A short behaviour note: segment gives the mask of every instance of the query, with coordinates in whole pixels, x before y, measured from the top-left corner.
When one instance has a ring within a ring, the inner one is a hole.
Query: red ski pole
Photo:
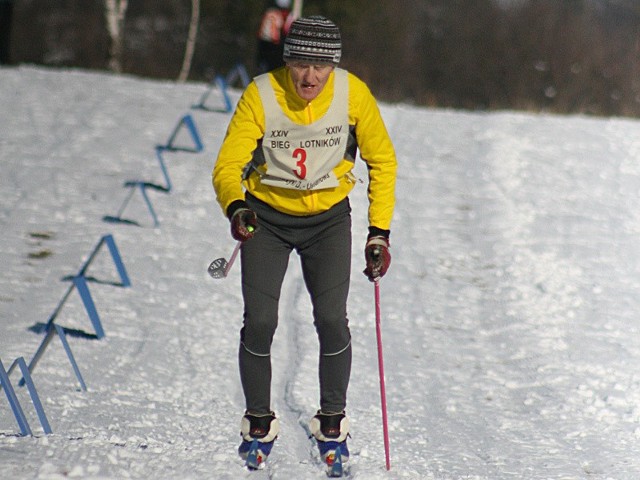
[[[380,294],[379,285],[379,280],[374,281],[375,299],[376,329],[378,356],[378,360],[380,384],[380,391],[382,415],[383,430],[385,454],[386,465],[386,469],[390,471],[390,462],[389,439],[387,413],[386,396],[383,355],[381,332]]]
[[[234,262],[240,249],[241,243],[243,242],[238,241],[235,247],[227,265],[225,266],[224,271],[224,276],[226,277]]]

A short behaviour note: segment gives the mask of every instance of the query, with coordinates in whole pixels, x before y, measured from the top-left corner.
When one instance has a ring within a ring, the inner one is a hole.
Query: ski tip
[[[246,460],[245,465],[249,470],[256,470],[258,469],[262,459],[259,452],[258,445],[258,441],[254,439],[251,444],[248,452]]]
[[[327,476],[331,478],[336,478],[343,477],[343,473],[342,465],[337,465],[339,466],[333,465],[335,466],[330,467],[327,473]]]
[[[342,447],[338,446],[335,451],[328,455],[326,460],[328,468],[327,475],[332,478],[342,477],[344,473],[342,459],[341,448]]]

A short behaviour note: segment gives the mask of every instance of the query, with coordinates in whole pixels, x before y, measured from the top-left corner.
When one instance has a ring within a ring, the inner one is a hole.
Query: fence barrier
[[[107,245],[121,282],[118,286],[129,287],[131,283],[112,235],[108,234],[101,238],[77,274],[71,277],[72,283],[50,316],[44,327],[45,336],[28,366],[28,372],[32,373],[56,333],[60,339],[68,358],[80,383],[82,390],[86,390],[86,386],[72,352],[69,346],[64,329],[59,325],[55,324],[55,320],[73,291],[77,289],[95,332],[95,338],[100,339],[104,337],[105,333],[97,310],[89,289],[86,274],[88,269],[103,245]],[[24,385],[27,378],[23,376],[20,385]],[[10,374],[15,364],[8,370]]]
[[[192,106],[194,108],[209,111],[224,113],[228,113],[232,111],[233,108],[231,99],[228,93],[227,88],[228,82],[220,75],[216,75],[213,80],[209,84],[207,89],[202,95],[198,104]],[[214,108],[207,106],[211,93],[216,89],[221,95],[224,106],[223,108]]]
[[[167,142],[166,146],[162,147],[166,150],[173,151],[200,152],[204,150],[204,147],[194,121],[192,116],[189,114],[185,114],[180,120],[174,129]],[[183,129],[185,127],[192,140],[194,145],[192,147],[180,146],[175,143]]]
[[[33,405],[45,434],[51,434],[52,430],[49,423],[35,386],[25,361],[23,357],[18,357],[12,364],[8,372],[4,367],[0,358],[0,385],[4,390],[21,432],[23,436],[32,436],[33,434],[10,380],[10,373],[17,364],[20,368],[27,386]]]
[[[163,152],[168,149],[163,146],[156,146],[156,158],[159,163],[165,185],[161,185],[149,182],[135,180],[125,182],[124,186],[129,189],[129,193],[125,198],[116,215],[104,215],[103,221],[114,223],[125,223],[133,225],[140,226],[140,223],[134,220],[123,218],[123,215],[135,191],[139,190],[153,221],[153,226],[157,228],[160,222],[147,193],[147,189],[168,193],[172,190],[172,185],[163,156]]]
[[[45,434],[51,434],[52,430],[41,402],[31,375],[55,335],[59,338],[82,390],[86,391],[87,387],[69,344],[65,328],[55,323],[58,316],[74,289],[79,293],[86,312],[95,332],[95,338],[100,339],[106,335],[88,285],[89,279],[86,274],[88,269],[103,245],[107,245],[120,279],[120,286],[129,287],[131,283],[112,235],[108,234],[102,237],[76,275],[69,277],[72,283],[44,325],[45,335],[36,352],[28,365],[23,357],[17,358],[6,371],[0,359],[0,389],[4,389],[5,393],[22,435],[25,436],[33,434],[10,380],[11,373],[17,366],[23,375],[18,385],[26,385],[41,425]],[[125,182],[124,186],[131,190],[115,216],[105,216],[103,220],[137,224],[135,221],[123,219],[122,216],[135,191],[139,189],[154,222],[154,226],[159,226],[159,221],[147,194],[147,188],[168,193],[173,189],[163,156],[164,151],[181,151],[200,152],[205,149],[192,116],[187,114],[181,118],[164,146],[156,146],[156,155],[166,185],[161,185],[137,180]],[[233,107],[226,87],[240,80],[245,88],[251,81],[243,64],[237,64],[226,77],[216,76],[198,104],[194,108],[208,109],[205,104],[214,87],[219,88],[224,104],[225,112],[230,112]],[[185,128],[193,144],[192,146],[181,146],[179,142],[185,138],[181,133]]]
[[[246,88],[249,84],[251,79],[244,64],[238,63],[228,72],[226,76],[219,75],[215,75],[208,85],[206,90],[201,97],[198,103],[192,106],[192,108],[223,113],[230,113],[233,109],[233,104],[228,91],[229,86],[236,84],[239,79],[241,88]],[[211,93],[215,90],[218,92],[224,105],[223,108],[214,108],[207,106]]]
[[[233,85],[239,78],[241,81],[241,85],[244,89],[248,86],[251,80],[245,67],[243,63],[238,63],[227,75],[225,79],[227,85]]]

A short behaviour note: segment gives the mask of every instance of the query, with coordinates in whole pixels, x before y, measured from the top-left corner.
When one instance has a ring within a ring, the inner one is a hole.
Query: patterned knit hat
[[[285,40],[283,58],[285,62],[299,61],[314,64],[330,64],[337,65],[341,57],[341,36],[338,27],[331,21],[321,16],[311,16],[297,19],[292,24]]]

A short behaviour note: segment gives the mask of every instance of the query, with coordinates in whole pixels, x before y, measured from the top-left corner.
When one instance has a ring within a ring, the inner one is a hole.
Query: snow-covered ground
[[[385,470],[378,378],[373,288],[363,275],[362,247],[366,236],[366,186],[360,185],[352,195],[354,228],[353,275],[349,307],[354,345],[354,361],[348,411],[352,421],[352,479],[597,479],[636,480],[640,476],[640,122],[634,120],[433,110],[385,104],[381,108],[399,155],[397,206],[392,232],[392,267],[381,283],[382,324],[391,446],[391,471]],[[243,404],[236,363],[241,304],[238,267],[224,280],[213,280],[205,271],[211,259],[232,254],[234,243],[213,194],[209,175],[230,114],[191,108],[208,88],[203,83],[186,85],[86,72],[23,67],[0,69],[0,357],[6,368],[18,356],[30,361],[43,338],[36,328],[46,322],[69,287],[66,277],[76,274],[101,237],[112,233],[133,285],[123,289],[108,250],[101,250],[87,271],[90,289],[107,336],[99,341],[72,331],[94,332],[79,295],[72,293],[55,321],[69,330],[69,341],[89,390],[82,392],[60,342],[55,338],[32,374],[54,434],[44,436],[25,388],[16,388],[35,437],[22,437],[4,394],[0,395],[0,478],[309,479],[326,478],[302,426],[317,410],[317,343],[297,259],[293,256],[283,289],[280,324],[273,350],[273,403],[283,429],[265,470],[248,473],[236,453]],[[185,114],[191,114],[205,147],[204,152],[166,152],[164,157],[173,187],[170,192],[147,190],[160,224],[156,229],[140,193],[135,191],[122,216],[141,225],[105,223],[103,216],[118,214],[128,195],[125,181],[164,182],[155,153]],[[209,99],[213,108],[224,105],[215,91]]]

